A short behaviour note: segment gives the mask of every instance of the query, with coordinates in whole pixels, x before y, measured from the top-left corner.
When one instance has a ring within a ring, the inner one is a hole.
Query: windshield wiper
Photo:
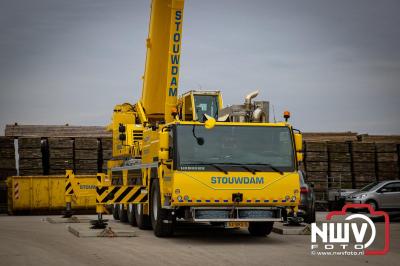
[[[274,166],[270,164],[266,163],[252,163],[248,165],[261,165],[266,166],[275,171],[276,172],[281,173],[279,174],[283,175],[283,172],[281,170]]]
[[[239,166],[252,173],[252,174],[256,174],[256,172],[260,172],[259,170],[252,168],[251,168],[244,164],[238,163],[214,163],[218,165],[219,165],[223,164],[221,165],[228,165]]]
[[[214,163],[205,163],[201,162],[201,163],[194,162],[191,164],[186,164],[189,165],[210,165],[212,166],[218,170],[226,174],[228,174],[228,171],[227,171],[223,168]]]

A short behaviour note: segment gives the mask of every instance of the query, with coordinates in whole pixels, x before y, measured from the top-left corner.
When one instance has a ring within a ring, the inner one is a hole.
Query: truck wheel
[[[114,204],[112,208],[112,213],[113,217],[115,220],[119,220],[119,206],[118,204]]]
[[[134,214],[136,221],[137,227],[142,230],[146,230],[151,229],[151,226],[150,219],[149,215],[145,215],[143,212],[143,204],[134,204],[133,207]]]
[[[152,226],[154,233],[157,237],[167,237],[173,235],[174,225],[174,220],[170,211],[165,209],[161,209],[161,199],[160,195],[159,182],[156,178],[152,183],[151,189],[150,206],[150,213]]]
[[[250,222],[248,229],[248,230],[252,236],[266,236],[270,234],[272,230],[274,222]]]
[[[128,222],[127,212],[128,211],[124,209],[124,205],[123,204],[119,204],[119,217],[120,221],[124,223]]]
[[[136,220],[135,218],[134,211],[133,207],[134,208],[133,204],[129,204],[128,206],[127,213],[128,223],[133,226],[137,226]]]

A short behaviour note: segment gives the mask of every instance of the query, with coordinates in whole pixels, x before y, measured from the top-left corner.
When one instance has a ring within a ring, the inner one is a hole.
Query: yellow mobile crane
[[[103,228],[106,224],[102,217],[107,205],[113,205],[114,218],[129,222],[141,229],[152,228],[156,236],[163,237],[172,235],[176,223],[181,221],[223,223],[229,226],[246,226],[252,235],[266,235],[271,232],[274,221],[281,221],[283,211],[292,213],[296,216],[300,195],[298,164],[302,159],[302,136],[286,122],[268,123],[262,111],[252,100],[256,94],[248,95],[239,115],[230,109],[223,109],[222,97],[220,91],[190,91],[178,98],[178,85],[182,32],[184,0],[153,0],[151,6],[151,14],[148,37],[146,41],[147,55],[141,99],[135,104],[124,103],[115,107],[109,129],[113,134],[113,159],[109,161],[107,174],[98,174],[97,195],[96,199],[98,219],[93,225]]]

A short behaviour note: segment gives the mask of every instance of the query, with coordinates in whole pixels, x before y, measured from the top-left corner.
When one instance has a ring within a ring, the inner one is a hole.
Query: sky
[[[269,1],[205,0],[185,0],[179,94],[193,89],[222,90],[225,105],[242,104],[245,95],[257,89],[261,91],[257,99],[271,101],[271,116],[281,121],[283,111],[289,110],[292,115],[290,121],[297,128],[305,132],[339,132],[348,131],[373,134],[400,134],[400,0],[338,0],[334,1],[316,0]],[[0,5],[0,136],[7,124],[36,124],[105,125],[109,123],[114,105],[125,102],[137,103],[141,94],[150,6],[150,0],[34,0],[1,0]]]

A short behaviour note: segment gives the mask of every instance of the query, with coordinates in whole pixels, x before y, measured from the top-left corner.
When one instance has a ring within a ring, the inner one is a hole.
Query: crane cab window
[[[204,122],[204,114],[206,114],[216,119],[218,118],[218,108],[219,110],[218,101],[218,95],[194,95],[194,100],[196,115],[198,120],[202,122]]]

